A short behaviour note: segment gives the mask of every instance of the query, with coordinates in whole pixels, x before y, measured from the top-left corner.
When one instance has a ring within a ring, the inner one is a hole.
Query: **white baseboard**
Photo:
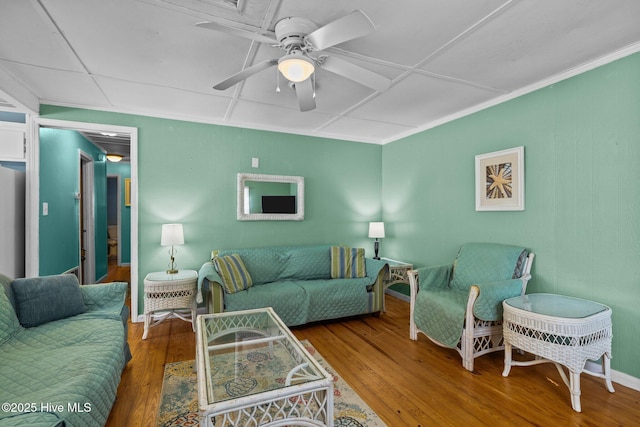
[[[616,383],[621,385],[635,390],[640,392],[640,379],[621,372],[615,370],[611,370],[611,378],[612,382]],[[593,361],[587,361],[585,367],[587,369],[594,372],[602,372],[601,364]]]
[[[391,289],[387,289],[386,291],[386,295],[387,294],[394,297],[404,301],[406,302],[410,302],[410,297],[406,295],[399,292],[395,291]]]

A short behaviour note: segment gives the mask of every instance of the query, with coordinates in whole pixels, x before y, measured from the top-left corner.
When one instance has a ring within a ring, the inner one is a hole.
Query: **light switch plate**
[[[252,158],[252,167],[254,168],[258,168],[259,166],[259,158],[254,158],[256,157]]]

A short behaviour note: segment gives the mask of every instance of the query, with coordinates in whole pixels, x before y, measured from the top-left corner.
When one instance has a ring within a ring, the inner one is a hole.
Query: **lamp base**
[[[378,256],[379,250],[379,242],[377,238],[376,239],[374,243],[374,251],[375,255],[374,255],[373,259],[378,260],[380,260],[380,257]]]
[[[174,269],[170,269],[165,272],[168,274],[175,274],[179,272],[179,270]]]

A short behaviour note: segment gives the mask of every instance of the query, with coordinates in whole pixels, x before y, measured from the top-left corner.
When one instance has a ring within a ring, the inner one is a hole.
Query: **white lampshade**
[[[371,238],[384,238],[385,236],[384,222],[370,222],[369,225],[369,232],[368,237]]]
[[[301,82],[307,79],[315,70],[313,62],[308,58],[300,54],[294,52],[281,58],[278,63],[278,69],[290,82]]]
[[[171,246],[180,245],[184,244],[183,224],[162,224],[161,241],[161,246]]]

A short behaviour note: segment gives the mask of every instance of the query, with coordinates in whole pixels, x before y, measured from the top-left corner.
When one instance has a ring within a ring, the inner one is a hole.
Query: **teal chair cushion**
[[[469,243],[462,246],[454,263],[453,276],[450,285],[452,289],[469,290],[472,285],[477,284],[507,280],[520,277],[522,265],[519,259],[527,257],[527,249],[517,246],[487,243]]]

